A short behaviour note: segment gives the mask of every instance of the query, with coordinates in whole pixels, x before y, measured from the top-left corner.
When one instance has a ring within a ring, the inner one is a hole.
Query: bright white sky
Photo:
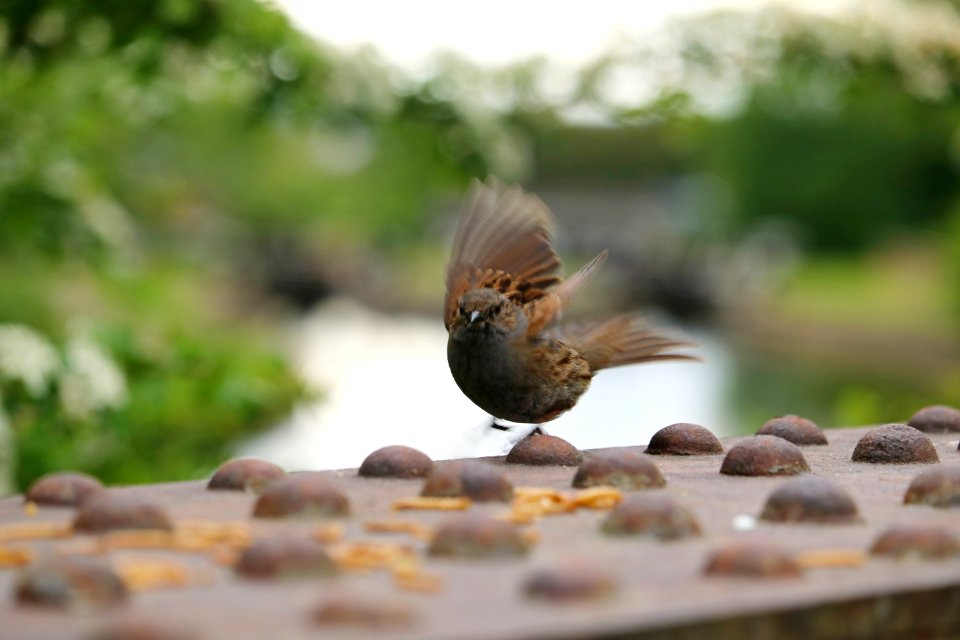
[[[859,3],[854,0],[672,0],[668,2],[611,0],[570,3],[546,2],[539,0],[487,0],[477,3],[460,3],[447,0],[406,0],[402,3],[383,0],[348,0],[344,2],[324,2],[316,0],[274,0],[302,30],[329,44],[346,49],[372,44],[389,61],[409,71],[424,70],[432,53],[451,50],[478,64],[496,66],[537,56],[545,56],[558,65],[575,67],[590,60],[623,37],[637,37],[656,30],[673,19],[726,8],[757,8],[773,4],[789,6],[811,12],[837,13]]]

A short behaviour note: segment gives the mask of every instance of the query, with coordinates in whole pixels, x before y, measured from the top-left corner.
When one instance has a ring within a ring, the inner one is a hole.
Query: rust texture
[[[29,488],[25,496],[26,500],[42,505],[76,506],[94,494],[103,491],[103,484],[96,478],[87,474],[75,472],[56,472],[44,476],[36,480]]]
[[[31,567],[0,566],[0,617],[4,634],[24,640],[88,639],[133,615],[161,623],[173,623],[195,638],[308,640],[315,637],[417,639],[638,638],[642,640],[712,639],[847,640],[960,637],[960,555],[902,560],[869,552],[885,530],[910,523],[938,529],[951,537],[960,534],[960,511],[902,503],[908,487],[923,472],[939,467],[927,464],[860,464],[850,458],[865,429],[828,430],[829,445],[803,449],[811,473],[848,492],[864,521],[854,526],[772,522],[756,519],[769,497],[786,482],[783,477],[721,475],[722,456],[645,456],[643,443],[606,451],[634,453],[657,467],[667,484],[634,495],[662,495],[689,509],[702,534],[669,541],[643,536],[604,535],[602,524],[611,511],[584,509],[544,516],[529,523],[510,524],[511,504],[498,501],[472,503],[465,515],[488,518],[503,525],[527,551],[497,558],[430,555],[433,536],[367,531],[366,522],[402,517],[417,524],[416,531],[438,534],[451,513],[435,511],[392,512],[393,503],[420,493],[420,481],[357,476],[357,469],[288,475],[313,475],[349,498],[350,513],[337,519],[252,517],[257,496],[241,491],[207,491],[206,480],[108,489],[113,494],[162,508],[179,532],[208,531],[210,524],[242,524],[252,542],[290,537],[321,539],[331,557],[338,558],[343,545],[384,545],[405,550],[390,568],[343,570],[337,578],[311,577],[295,580],[249,580],[232,570],[237,557],[216,547],[192,549],[186,537],[175,547],[137,549],[101,545],[119,532],[23,538],[23,531],[68,529],[77,509],[39,505],[32,516],[24,510],[23,495],[0,498],[0,554],[23,548],[33,556]],[[16,602],[17,585],[47,558],[87,559],[104,567],[125,566],[140,559],[181,563],[197,578],[180,585],[130,591],[117,606],[82,616]],[[838,550],[854,552],[863,559],[855,566],[817,566],[805,561],[802,579],[706,575],[705,569],[718,552],[740,545],[752,549],[773,544],[790,558]],[[514,485],[570,492],[574,467],[507,465],[501,457],[481,461]],[[944,467],[960,461],[955,433],[927,434]],[[564,600],[563,592],[588,594],[591,573],[610,577],[616,587],[608,595]],[[530,593],[539,574],[555,597]],[[728,452],[754,436],[724,439]],[[437,469],[452,465],[438,460]]]
[[[506,456],[505,461],[509,464],[519,464],[541,466],[557,465],[562,466],[577,466],[584,460],[581,452],[568,442],[558,437],[550,435],[535,433],[519,441]]]
[[[931,439],[915,428],[901,424],[888,424],[871,430],[859,440],[852,455],[854,462],[899,464],[920,463],[935,463],[940,461]]]
[[[788,549],[768,544],[750,544],[738,543],[719,549],[711,555],[703,572],[709,576],[764,579],[777,578],[796,578],[802,575],[802,568]]]
[[[301,578],[323,576],[332,576],[338,574],[338,569],[322,544],[311,539],[288,536],[260,540],[245,549],[234,566],[235,571],[244,577],[265,579],[272,578]]]
[[[82,503],[77,511],[76,517],[73,522],[73,528],[78,531],[93,533],[124,529],[144,529],[169,530],[173,528],[172,522],[166,511],[151,500],[111,490],[96,493]]]
[[[758,435],[742,441],[727,452],[720,469],[720,473],[728,475],[747,476],[772,476],[793,475],[811,471],[803,454],[797,446],[779,437],[767,435]]]
[[[849,493],[835,483],[816,476],[806,476],[788,480],[775,490],[767,500],[760,515],[760,519],[772,522],[807,522],[839,524],[860,522],[861,518],[855,503]]]
[[[293,474],[269,483],[254,505],[253,515],[260,518],[311,517],[331,517],[346,516],[350,510],[349,500],[339,487],[324,474],[317,472]]]
[[[200,636],[193,632],[183,629],[179,626],[160,621],[141,618],[131,618],[112,622],[95,630],[90,634],[84,637],[84,640],[201,640]]]
[[[71,610],[75,612],[88,613],[118,606],[127,598],[127,592],[121,580],[105,563],[87,558],[63,558],[41,563],[27,569],[19,576],[15,588],[16,602],[26,605]]]
[[[933,433],[960,432],[960,409],[944,405],[933,405],[917,411],[908,421],[908,425],[923,432]]]
[[[214,473],[208,484],[208,489],[215,490],[248,490],[260,493],[268,483],[284,476],[285,472],[282,468],[272,463],[252,458],[240,458],[231,460],[225,463]]]
[[[701,531],[699,524],[691,512],[670,496],[659,494],[635,494],[628,497],[613,509],[601,525],[603,532],[612,535],[635,536],[647,536],[661,540],[674,540],[699,535]]]
[[[358,470],[359,475],[369,477],[400,478],[417,478],[426,477],[433,470],[433,462],[427,455],[417,449],[400,445],[393,445],[378,449],[367,456],[362,463]]]
[[[869,551],[874,555],[901,558],[940,559],[960,555],[960,539],[945,527],[927,524],[908,523],[895,525],[881,533]]]
[[[576,488],[586,488],[595,486],[608,485],[625,490],[635,490],[664,487],[666,481],[656,465],[637,452],[625,449],[616,449],[594,452],[588,455],[577,470],[571,485]]]
[[[513,496],[513,486],[501,469],[484,462],[465,460],[444,465],[434,470],[426,480],[421,492],[421,496],[434,497],[466,497],[476,501],[485,502],[497,501],[502,502],[509,501]]]
[[[429,555],[436,556],[486,558],[519,556],[527,553],[530,546],[515,525],[508,522],[477,514],[465,514],[450,517],[440,523],[428,549]]]
[[[704,427],[696,424],[686,423],[676,423],[663,428],[656,432],[652,437],[645,453],[656,455],[700,455],[723,454],[722,444],[714,434]]]
[[[616,580],[611,573],[586,565],[574,565],[536,571],[527,580],[523,588],[528,597],[555,602],[563,602],[602,599],[611,596],[616,590],[617,585]]]
[[[811,445],[824,445],[828,444],[827,438],[821,429],[813,422],[808,419],[794,415],[786,415],[771,419],[764,423],[758,431],[757,435],[770,435],[782,438],[794,444],[802,446]]]
[[[925,504],[937,507],[955,507],[960,506],[960,464],[953,463],[940,465],[924,471],[914,478],[907,489],[904,498],[904,504]]]

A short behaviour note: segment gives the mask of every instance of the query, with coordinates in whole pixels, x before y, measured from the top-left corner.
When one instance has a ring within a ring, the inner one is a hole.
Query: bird
[[[454,380],[466,397],[493,417],[493,427],[509,431],[497,420],[537,425],[549,422],[575,406],[599,370],[631,364],[668,360],[699,360],[695,357],[675,350],[694,345],[662,334],[631,315],[618,315],[604,320],[575,324],[562,324],[563,312],[608,257],[606,249],[571,276],[563,280],[558,273],[562,264],[552,244],[554,216],[540,198],[515,185],[507,186],[492,176],[483,181],[474,178],[462,202],[445,275],[444,324],[448,332],[447,359]]]

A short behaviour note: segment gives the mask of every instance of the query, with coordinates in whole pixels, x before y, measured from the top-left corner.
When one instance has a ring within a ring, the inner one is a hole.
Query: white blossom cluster
[[[48,338],[26,326],[14,324],[0,324],[0,391],[4,382],[20,382],[31,396],[37,398],[51,392],[56,381],[61,406],[68,415],[83,418],[100,409],[121,407],[127,400],[127,383],[122,370],[101,347],[88,337],[81,335],[70,338],[67,342],[62,356]]]

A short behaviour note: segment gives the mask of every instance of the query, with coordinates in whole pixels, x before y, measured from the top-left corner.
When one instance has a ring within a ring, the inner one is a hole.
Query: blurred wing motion
[[[548,208],[540,199],[515,186],[505,188],[492,177],[485,182],[474,180],[462,206],[446,276],[446,293],[444,305],[444,324],[448,328],[456,316],[458,299],[467,291],[474,288],[494,288],[522,306],[528,318],[528,335],[534,335],[555,322],[561,310],[568,305],[588,277],[606,258],[605,251],[564,283],[558,275],[560,260],[551,245],[553,218]]]
[[[607,368],[629,364],[665,360],[701,360],[698,357],[674,352],[678,348],[695,347],[693,343],[674,339],[663,335],[645,325],[638,319],[627,316],[619,316],[606,321],[587,324],[561,327],[554,332],[557,338],[573,347],[585,358],[592,372]]]

